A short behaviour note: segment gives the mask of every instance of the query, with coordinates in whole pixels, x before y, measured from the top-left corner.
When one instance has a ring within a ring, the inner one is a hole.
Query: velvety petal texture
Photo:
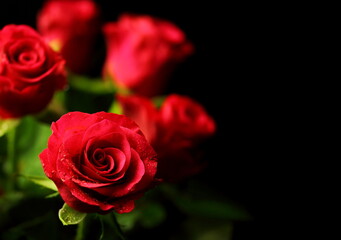
[[[156,176],[166,181],[173,182],[179,181],[201,171],[206,164],[201,161],[201,144],[207,139],[214,135],[216,128],[216,124],[214,120],[206,111],[203,106],[189,97],[176,94],[171,94],[165,98],[159,109],[155,107],[150,99],[143,97],[134,95],[124,96],[118,96],[117,99],[122,107],[124,114],[135,121],[139,125],[158,155],[159,162]]]
[[[119,213],[130,212],[134,207],[134,200],[142,196],[144,192],[153,186],[156,182],[155,177],[157,165],[156,154],[135,122],[122,115],[102,112],[91,114],[79,112],[72,112],[62,116],[57,122],[53,123],[51,127],[53,132],[49,139],[47,148],[40,155],[44,171],[49,178],[54,181],[64,201],[73,208],[82,212],[96,212],[104,214],[113,210]]]
[[[64,67],[64,61],[59,54],[53,51],[36,31],[30,27],[25,25],[6,25],[0,32],[0,118],[17,118],[29,114],[37,113],[45,108],[50,101],[55,91],[63,89],[66,85],[66,79]]]
[[[110,76],[118,86],[131,90],[138,94],[150,97],[161,93],[167,79],[177,63],[181,62],[193,52],[193,46],[186,38],[185,34],[176,26],[170,22],[147,15],[142,15],[122,14],[117,22],[106,23],[103,28],[104,33],[107,45],[107,57],[104,68],[104,74]]]

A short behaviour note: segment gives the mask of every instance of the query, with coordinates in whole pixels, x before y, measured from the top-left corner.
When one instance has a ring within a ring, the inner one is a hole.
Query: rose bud
[[[63,116],[51,126],[53,132],[48,141],[48,147],[39,155],[46,175],[55,183],[64,201],[71,207],[81,212],[104,214],[114,210],[119,213],[130,212],[134,207],[134,201],[142,196],[144,192],[153,186],[156,181],[154,177],[156,172],[157,162],[155,158],[156,154],[135,122],[124,116],[111,113],[100,112],[92,114],[77,112],[71,112]]]
[[[149,97],[154,96],[161,93],[170,74],[178,63],[182,61],[193,52],[193,46],[186,38],[185,34],[175,25],[167,21],[145,15],[134,15],[124,14],[115,22],[107,23],[103,28],[104,33],[107,45],[107,56],[103,71],[105,75],[111,77],[115,83],[121,88],[130,90],[137,94]]]
[[[200,151],[201,144],[215,133],[216,127],[215,122],[201,105],[189,97],[174,94],[167,96],[159,109],[156,108],[150,100],[142,97],[134,96],[120,96],[117,98],[123,110],[123,114],[134,120],[141,128],[154,148],[158,155],[159,162],[158,163],[157,177],[162,178],[164,181],[173,182],[179,181],[200,172],[206,164],[202,162],[201,149]]]
[[[93,0],[80,0],[76,1],[72,0],[53,0],[51,1],[46,1],[37,16],[37,29],[44,37],[49,44],[55,48],[55,50],[60,51],[66,62],[68,69],[75,73],[82,74],[87,73],[94,57],[94,46],[97,38],[100,33],[99,9]]]
[[[66,80],[64,66],[64,61],[59,54],[53,51],[36,31],[30,27],[25,25],[6,25],[0,32],[0,118],[17,118],[25,115],[37,113],[42,110],[47,106],[55,92],[62,89],[66,86]]]

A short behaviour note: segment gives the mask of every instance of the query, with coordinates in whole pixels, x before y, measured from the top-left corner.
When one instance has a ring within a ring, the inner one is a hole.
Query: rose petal
[[[45,53],[49,51],[45,46],[41,44],[41,39],[31,38],[25,38],[13,42],[7,49],[7,53],[6,54],[11,65],[13,67],[18,71],[30,77],[35,77],[40,75],[47,69],[51,66],[47,66],[46,58]],[[29,56],[33,57],[33,62],[32,59],[29,61],[24,61],[23,56]]]
[[[147,98],[138,96],[124,96],[118,95],[117,98],[121,105],[123,109],[123,113],[128,117],[133,120],[138,124],[146,138],[151,143],[156,139],[157,129],[157,124],[158,112],[156,108],[153,104],[151,100]]]
[[[97,182],[110,182],[112,183],[116,181],[115,179],[113,180],[104,176],[101,175],[100,172],[97,171],[93,168],[83,164],[80,168],[81,168],[81,170],[82,174],[90,178],[92,181]]]
[[[91,148],[95,149],[96,148],[115,147],[120,149],[126,154],[127,158],[130,158],[130,149],[128,141],[127,141],[123,130],[115,120],[108,119],[104,119],[94,124],[85,131],[83,140],[82,141],[82,145],[87,147],[87,153]]]
[[[98,180],[101,179],[101,181],[105,181],[105,179],[108,181],[113,182],[118,180],[124,176],[125,170],[129,167],[130,159],[127,159],[126,156],[121,150],[113,148],[110,148],[110,151],[107,150],[109,154],[113,154],[109,157],[113,158],[113,160],[115,167],[117,164],[117,169],[114,169],[116,170],[110,172],[110,170],[106,171],[102,171],[100,170],[95,166],[93,164],[88,158],[87,155],[89,154],[85,154],[84,163],[82,164],[82,168],[83,168],[87,176],[91,176],[94,180]]]
[[[135,185],[134,190],[136,192],[146,190],[146,186],[148,187],[152,187],[155,182],[155,175],[157,171],[157,164],[156,158],[150,158],[152,159],[148,159],[144,160],[144,164],[145,172],[141,180]]]
[[[139,155],[133,148],[132,151],[132,157],[131,162],[126,174],[126,180],[127,182],[123,184],[130,192],[135,185],[135,184],[139,182],[144,175],[145,173],[145,168],[144,164]]]
[[[106,148],[105,150],[106,154],[110,155],[113,159],[115,163],[114,169],[112,169],[111,174],[113,175],[121,172],[126,165],[127,161],[126,156],[122,151],[114,148]],[[129,159],[128,161],[130,161]],[[129,165],[129,162],[128,163]]]
[[[134,132],[138,134],[142,134],[142,133],[138,125],[132,120],[126,117],[122,117],[122,115],[114,114],[103,112],[99,112],[95,115],[99,118],[106,119],[110,120],[114,122],[119,126]]]
[[[135,206],[134,201],[122,201],[118,203],[115,203],[114,208],[115,211],[120,214],[125,213],[131,212],[134,208]]]
[[[114,183],[110,183],[92,182],[87,181],[78,179],[77,178],[73,178],[72,181],[82,187],[89,188],[96,188],[108,186],[113,184]]]
[[[64,154],[67,154],[73,156],[81,156],[82,152],[83,154],[83,149],[81,144],[78,144],[81,142],[84,133],[82,131],[78,132],[73,130],[71,131],[70,131],[66,134],[65,132],[64,141],[62,142]],[[76,163],[79,164],[80,164],[80,162]]]
[[[103,212],[106,212],[112,209],[113,209],[113,205],[106,202],[102,200],[100,201],[98,198],[92,197],[94,194],[88,194],[83,190],[85,189],[80,189],[77,184],[76,185],[73,181],[67,180],[66,185],[71,194],[77,199],[82,202],[93,206],[97,206],[97,208],[87,209],[86,208],[86,212],[98,212],[99,210]],[[74,208],[77,209],[77,208],[78,207]]]
[[[96,205],[90,205],[80,200],[74,196],[72,194],[69,190],[69,187],[63,184],[61,185],[57,185],[58,189],[59,192],[64,201],[71,207],[81,212],[89,212],[87,213],[95,212],[99,212],[100,210],[100,208]]]
[[[55,170],[55,165],[53,161],[50,161],[50,151],[49,149],[45,149],[42,153],[40,153],[39,157],[41,161],[43,169],[48,178],[52,178],[54,174]]]
[[[60,133],[60,136],[62,139],[68,135],[71,135],[78,132],[86,130],[87,128],[95,123],[96,123],[97,119],[95,116],[87,113],[77,112],[69,112],[61,117],[54,125],[55,130],[53,131]]]
[[[112,205],[108,204],[104,201],[99,201],[99,198],[93,195],[86,194],[85,189],[80,189],[79,185],[74,182],[74,179],[76,179],[76,176],[73,170],[72,166],[70,166],[70,162],[73,162],[69,160],[64,159],[66,160],[60,160],[56,162],[57,167],[56,171],[58,175],[58,181],[60,181],[63,183],[59,183],[59,186],[67,186],[68,189],[71,194],[78,199],[83,202],[90,205],[97,206],[103,211],[106,211],[112,208]]]
[[[133,188],[141,179],[145,172],[145,168],[144,165],[136,151],[132,150],[132,158],[129,167],[126,172],[124,178],[124,182],[113,185],[107,188],[103,188],[95,189],[94,190],[102,194],[106,194],[110,193],[111,198],[112,197],[120,197],[125,195],[129,193],[133,190]]]

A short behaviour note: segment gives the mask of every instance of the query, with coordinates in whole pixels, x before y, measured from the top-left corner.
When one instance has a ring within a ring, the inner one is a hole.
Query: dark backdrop
[[[270,234],[278,220],[268,216],[269,208],[276,214],[277,208],[274,203],[279,196],[275,194],[279,186],[273,181],[278,172],[278,162],[285,161],[285,154],[278,151],[278,141],[276,136],[284,126],[280,125],[278,120],[282,117],[278,110],[280,106],[277,95],[281,93],[280,84],[274,84],[274,79],[282,78],[281,74],[275,73],[277,66],[277,59],[275,55],[280,47],[273,43],[277,36],[272,34],[276,27],[276,23],[271,23],[277,10],[273,8],[271,14],[261,6],[246,4],[216,3],[211,1],[183,5],[185,1],[180,2],[170,1],[161,1],[151,4],[126,1],[109,1],[101,0],[96,2],[102,7],[103,21],[115,20],[120,13],[125,12],[145,13],[164,18],[173,22],[183,29],[196,48],[195,54],[177,68],[167,89],[167,94],[172,92],[188,95],[202,103],[217,122],[218,128],[217,134],[209,145],[208,158],[210,162],[208,169],[199,176],[206,181],[208,185],[244,207],[253,215],[255,220],[251,222],[237,224],[235,228],[234,239],[261,239]],[[0,28],[9,23],[35,25],[35,16],[43,1],[3,1],[0,5]]]

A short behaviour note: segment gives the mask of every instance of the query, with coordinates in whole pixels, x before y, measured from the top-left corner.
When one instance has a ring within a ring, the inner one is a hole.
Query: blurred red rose
[[[100,32],[99,9],[93,1],[89,0],[80,0],[76,1],[72,0],[53,0],[45,2],[37,17],[37,27],[39,32],[45,37],[46,41],[58,51],[60,51],[66,61],[66,65],[72,72],[80,74],[86,73],[92,62],[94,52],[94,45],[97,37]]]
[[[177,63],[181,62],[193,52],[193,45],[187,40],[185,35],[178,27],[167,21],[155,18],[145,15],[133,15],[123,14],[117,22],[107,23],[103,29],[107,44],[107,57],[104,68],[104,74],[110,76],[119,87],[131,90],[135,93],[150,97],[161,93],[167,79]]]
[[[216,127],[215,121],[208,114],[200,104],[188,97],[175,94],[167,96],[159,109],[156,108],[151,101],[145,98],[136,96],[119,96],[118,99],[123,109],[123,113],[132,119],[137,122],[157,153],[159,161],[158,165],[157,176],[163,180],[172,182],[181,180],[199,172],[204,166],[201,160],[200,144],[215,133]]]
[[[153,103],[150,99],[143,97],[135,95],[123,96],[117,94],[117,99],[122,107],[123,113],[125,115],[136,122],[139,126],[149,142],[153,144],[158,139],[156,139],[158,128],[158,123],[159,113]]]
[[[64,201],[71,207],[81,212],[97,212],[103,214],[113,210],[119,213],[130,212],[134,207],[134,200],[141,197],[143,193],[155,183],[154,176],[156,172],[157,163],[155,158],[156,154],[136,124],[128,118],[122,115],[102,112],[91,114],[76,112],[72,112],[62,116],[58,121],[52,124],[52,134],[49,139],[47,148],[39,155],[46,175],[55,183]]]
[[[64,61],[59,54],[55,52],[46,44],[38,33],[30,27],[25,25],[6,25],[0,32],[0,118],[15,118],[30,114],[36,113],[42,110],[47,106],[56,90],[63,89],[66,84],[66,80],[64,68]]]

